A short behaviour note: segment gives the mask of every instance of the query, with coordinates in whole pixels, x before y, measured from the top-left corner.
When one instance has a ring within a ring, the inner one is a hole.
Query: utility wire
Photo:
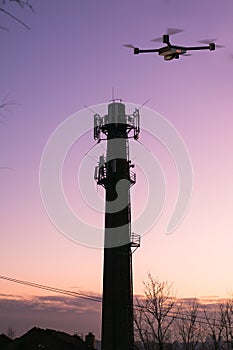
[[[97,302],[102,302],[102,299],[99,297],[97,297],[86,294],[80,292],[76,292],[67,290],[39,284],[33,282],[15,279],[7,276],[4,276],[0,275],[0,279],[2,279],[16,283],[20,284],[37,288],[49,291],[71,296],[75,297],[89,300]]]
[[[203,316],[198,316],[197,314],[196,319],[196,321],[201,324],[205,324],[211,326],[218,327],[222,327],[224,323],[225,322],[219,323],[217,322],[221,322],[221,319],[219,319],[208,317],[208,320],[214,321],[212,322],[214,323],[207,321],[207,318]],[[169,311],[166,316],[168,317],[172,317],[185,321],[189,321],[192,319],[192,315],[183,313],[178,310],[177,312],[173,311]],[[137,305],[133,307],[137,309],[146,309],[147,311],[147,306]],[[149,312],[152,314],[153,314],[153,312]],[[232,326],[231,328],[233,328]]]
[[[96,302],[102,303],[102,298],[97,296],[92,296],[84,293],[71,291],[70,290],[62,289],[54,287],[44,285],[28,281],[16,279],[6,276],[0,275],[0,279],[6,280],[12,282],[28,286],[45,290],[57,293],[74,297],[89,300]],[[211,326],[218,327],[220,327],[224,324],[218,322],[222,321],[219,319],[208,317],[208,320],[210,320],[213,322],[206,321],[206,317],[197,315],[196,318],[197,322]],[[181,320],[186,321],[190,321],[190,320],[192,316],[193,315],[180,312],[179,310],[175,311],[170,310],[167,315],[169,317],[174,317]],[[146,306],[140,305],[135,305],[134,308],[139,309],[147,309]]]

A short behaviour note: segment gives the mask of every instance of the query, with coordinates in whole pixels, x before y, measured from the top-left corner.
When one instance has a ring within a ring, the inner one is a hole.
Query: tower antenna
[[[86,105],[82,105],[86,108],[91,112],[95,114],[99,114],[97,113],[91,109]]]
[[[151,100],[151,98],[150,98],[146,100],[138,109],[139,110]]]

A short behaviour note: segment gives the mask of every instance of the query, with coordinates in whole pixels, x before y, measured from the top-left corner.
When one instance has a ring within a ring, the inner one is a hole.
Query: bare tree
[[[186,350],[195,350],[199,342],[203,340],[202,336],[203,334],[203,329],[202,325],[198,319],[198,314],[200,310],[200,304],[198,299],[189,299],[188,305],[181,307],[179,316],[177,319],[176,324],[177,332],[180,337],[180,339],[183,344],[183,348]]]
[[[8,110],[7,109],[8,107],[13,105],[17,105],[18,103],[16,101],[10,100],[9,99],[7,95],[5,98],[1,100],[0,105],[0,109]]]
[[[224,338],[226,345],[227,349],[233,349],[233,301],[232,297],[219,304],[219,311],[220,313],[223,326]]]
[[[138,340],[142,343],[145,350],[153,350],[159,348],[160,350],[164,350],[165,344],[172,340],[171,332],[173,323],[178,313],[176,298],[171,284],[167,282],[161,282],[150,274],[148,274],[148,278],[144,285],[145,287],[144,298],[137,299],[135,310],[135,334]]]
[[[224,316],[219,305],[217,306],[216,304],[215,309],[216,310],[212,311],[208,310],[207,305],[205,305],[204,312],[205,317],[207,325],[207,333],[210,344],[209,344],[214,350],[218,350],[222,348],[224,337]]]
[[[34,12],[33,7],[30,1],[28,0],[1,0],[0,3],[0,12],[11,19],[15,21],[16,21],[23,26],[28,29],[30,29],[30,27],[23,21],[7,9],[7,5],[11,4],[9,3],[14,3],[21,8],[28,8],[32,11]],[[4,30],[8,30],[8,27],[0,25],[0,29]]]

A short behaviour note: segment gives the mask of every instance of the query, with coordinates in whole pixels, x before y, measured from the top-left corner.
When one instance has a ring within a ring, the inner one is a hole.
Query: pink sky
[[[167,184],[167,198],[164,211],[158,223],[142,240],[141,248],[134,254],[134,289],[137,294],[143,293],[143,281],[149,271],[160,279],[173,282],[180,297],[193,297],[214,295],[224,297],[233,287],[231,275],[233,238],[232,209],[233,189],[232,86],[233,61],[232,56],[232,17],[233,3],[227,0],[219,2],[210,0],[188,3],[184,0],[158,1],[120,1],[112,3],[105,0],[99,2],[87,1],[81,5],[74,1],[66,2],[57,0],[56,4],[34,1],[35,15],[26,10],[16,12],[32,29],[28,31],[12,21],[1,18],[3,23],[9,26],[10,32],[0,31],[1,41],[1,84],[0,99],[6,98],[18,102],[0,113],[1,166],[12,168],[12,170],[0,170],[1,202],[1,229],[0,274],[16,278],[63,288],[101,293],[102,287],[102,251],[78,245],[64,237],[53,225],[46,214],[40,197],[39,178],[39,164],[45,144],[56,127],[71,115],[83,109],[83,104],[91,106],[110,101],[112,87],[115,86],[115,95],[125,102],[140,104],[150,98],[148,106],[161,114],[170,121],[182,136],[188,148],[193,166],[193,195],[189,210],[183,222],[172,235],[165,235],[165,228],[173,207],[177,190],[177,175],[169,155],[158,142],[142,135],[141,141],[156,154],[163,167]],[[130,43],[143,47],[153,47],[152,38],[162,35],[167,27],[178,27],[186,30],[171,39],[175,44],[194,45],[201,39],[214,38],[226,48],[212,52],[196,52],[191,56],[168,62],[155,55],[135,56],[121,44]],[[75,188],[76,171],[83,155],[95,144],[91,134],[81,147],[74,147],[67,161],[65,180],[71,179],[67,187],[67,194],[72,193],[75,206]],[[28,297],[48,293],[0,280],[1,293]],[[145,188],[139,177],[132,196],[133,215],[139,213],[142,205],[139,199],[145,195]],[[70,327],[64,326],[67,331],[75,329],[71,318]],[[97,329],[101,325],[94,323],[93,328]],[[143,114],[140,122],[143,128]]]

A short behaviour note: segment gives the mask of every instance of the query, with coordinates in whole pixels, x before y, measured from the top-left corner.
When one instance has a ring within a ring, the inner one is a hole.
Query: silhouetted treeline
[[[147,280],[144,284],[145,288],[145,294],[143,298],[137,298],[135,304],[135,348],[142,350],[168,350],[172,349],[177,350],[228,350],[233,349],[233,297],[223,299],[219,302],[208,301],[204,303],[200,300],[196,298],[192,298],[181,299],[177,298],[171,284],[167,282],[161,282],[149,274]]]

